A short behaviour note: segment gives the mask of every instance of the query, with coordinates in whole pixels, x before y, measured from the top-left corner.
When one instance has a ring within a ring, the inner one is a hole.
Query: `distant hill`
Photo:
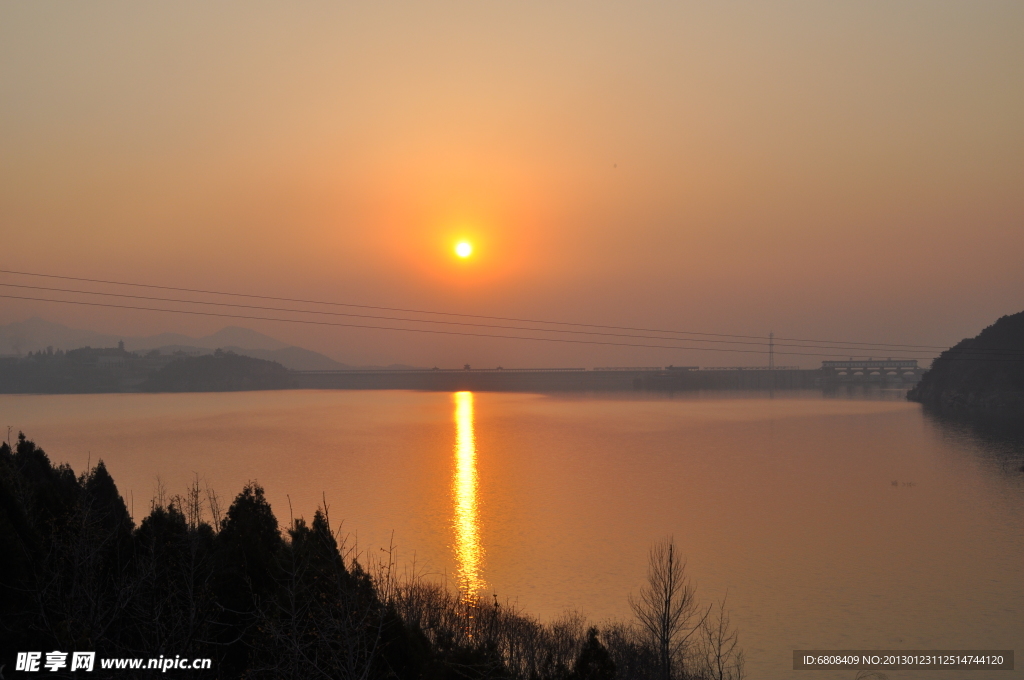
[[[239,355],[277,362],[291,370],[345,370],[353,367],[333,360],[326,356],[316,352],[297,347],[291,346],[271,350],[246,348],[234,345],[220,346],[213,348],[188,344],[170,344],[147,349],[154,349],[163,354],[173,354],[181,352],[190,355],[200,356],[212,354],[216,349],[232,352]]]
[[[925,373],[920,382],[908,395],[908,399],[916,401],[941,414],[995,422],[1024,424],[1024,311],[1016,314],[1002,317],[974,338],[966,339],[944,352],[934,361],[930,370]]]
[[[142,359],[119,348],[106,349],[78,349],[66,351],[39,352],[20,358],[0,358],[0,392],[7,394],[43,393],[56,394],[103,393],[127,391],[144,380],[147,373],[156,368],[156,362]],[[171,357],[162,358],[162,364],[171,361]],[[129,367],[128,362],[133,359],[135,365]]]
[[[146,337],[119,336],[72,328],[38,318],[0,326],[0,355],[23,355],[51,347],[55,350],[71,350],[89,346],[94,348],[113,347],[123,340],[127,351],[159,350],[163,355],[178,352],[201,355],[210,354],[218,348],[240,355],[277,362],[290,370],[340,370],[353,368],[317,352],[293,346],[253,330],[235,326],[228,326],[213,334],[198,338],[175,333],[167,333]]]
[[[281,364],[218,350],[212,355],[182,358],[172,361],[150,375],[140,388],[142,392],[211,392],[283,389],[293,386],[293,375]]]

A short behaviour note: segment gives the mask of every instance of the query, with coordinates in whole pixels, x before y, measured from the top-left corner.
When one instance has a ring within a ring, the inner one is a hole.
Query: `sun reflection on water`
[[[474,599],[484,584],[482,576],[483,549],[480,538],[478,511],[478,477],[476,463],[477,452],[474,425],[474,396],[472,392],[465,391],[454,393],[456,436],[454,470],[452,488],[454,511],[453,524],[455,536],[455,550],[458,584],[466,598]]]

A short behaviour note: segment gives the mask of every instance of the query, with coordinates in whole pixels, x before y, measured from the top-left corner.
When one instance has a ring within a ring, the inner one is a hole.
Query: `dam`
[[[533,392],[650,390],[657,391],[810,389],[850,383],[875,383],[910,386],[918,381],[922,372],[915,360],[897,362],[899,366],[890,366],[884,362],[827,362],[820,369],[805,369],[797,367],[701,367],[693,366],[569,368],[494,368],[474,369],[467,366],[461,369],[409,369],[292,371],[296,387],[307,389],[402,389],[436,391],[500,391]],[[854,366],[835,366],[831,364],[858,364]]]

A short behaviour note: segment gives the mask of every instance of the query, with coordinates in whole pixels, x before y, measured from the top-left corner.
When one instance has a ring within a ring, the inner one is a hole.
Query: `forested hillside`
[[[929,408],[942,414],[1011,423],[1024,421],[1024,312],[1002,317],[975,337],[963,340],[939,356],[917,386],[908,395],[908,399],[920,402]]]

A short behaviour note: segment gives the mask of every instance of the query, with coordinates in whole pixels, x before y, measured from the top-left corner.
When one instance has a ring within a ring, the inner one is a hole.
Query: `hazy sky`
[[[702,331],[947,345],[1024,306],[1024,2],[917,2],[735,2],[109,3],[1,2],[0,21],[0,268],[391,306]],[[352,363],[408,362],[423,365],[727,365],[763,363],[757,356],[530,343],[262,323],[0,300],[0,324],[36,316],[98,331],[137,335],[168,331],[203,334],[235,322]],[[471,239],[477,252],[462,263],[451,252],[458,238]],[[779,363],[814,363],[780,356]]]

